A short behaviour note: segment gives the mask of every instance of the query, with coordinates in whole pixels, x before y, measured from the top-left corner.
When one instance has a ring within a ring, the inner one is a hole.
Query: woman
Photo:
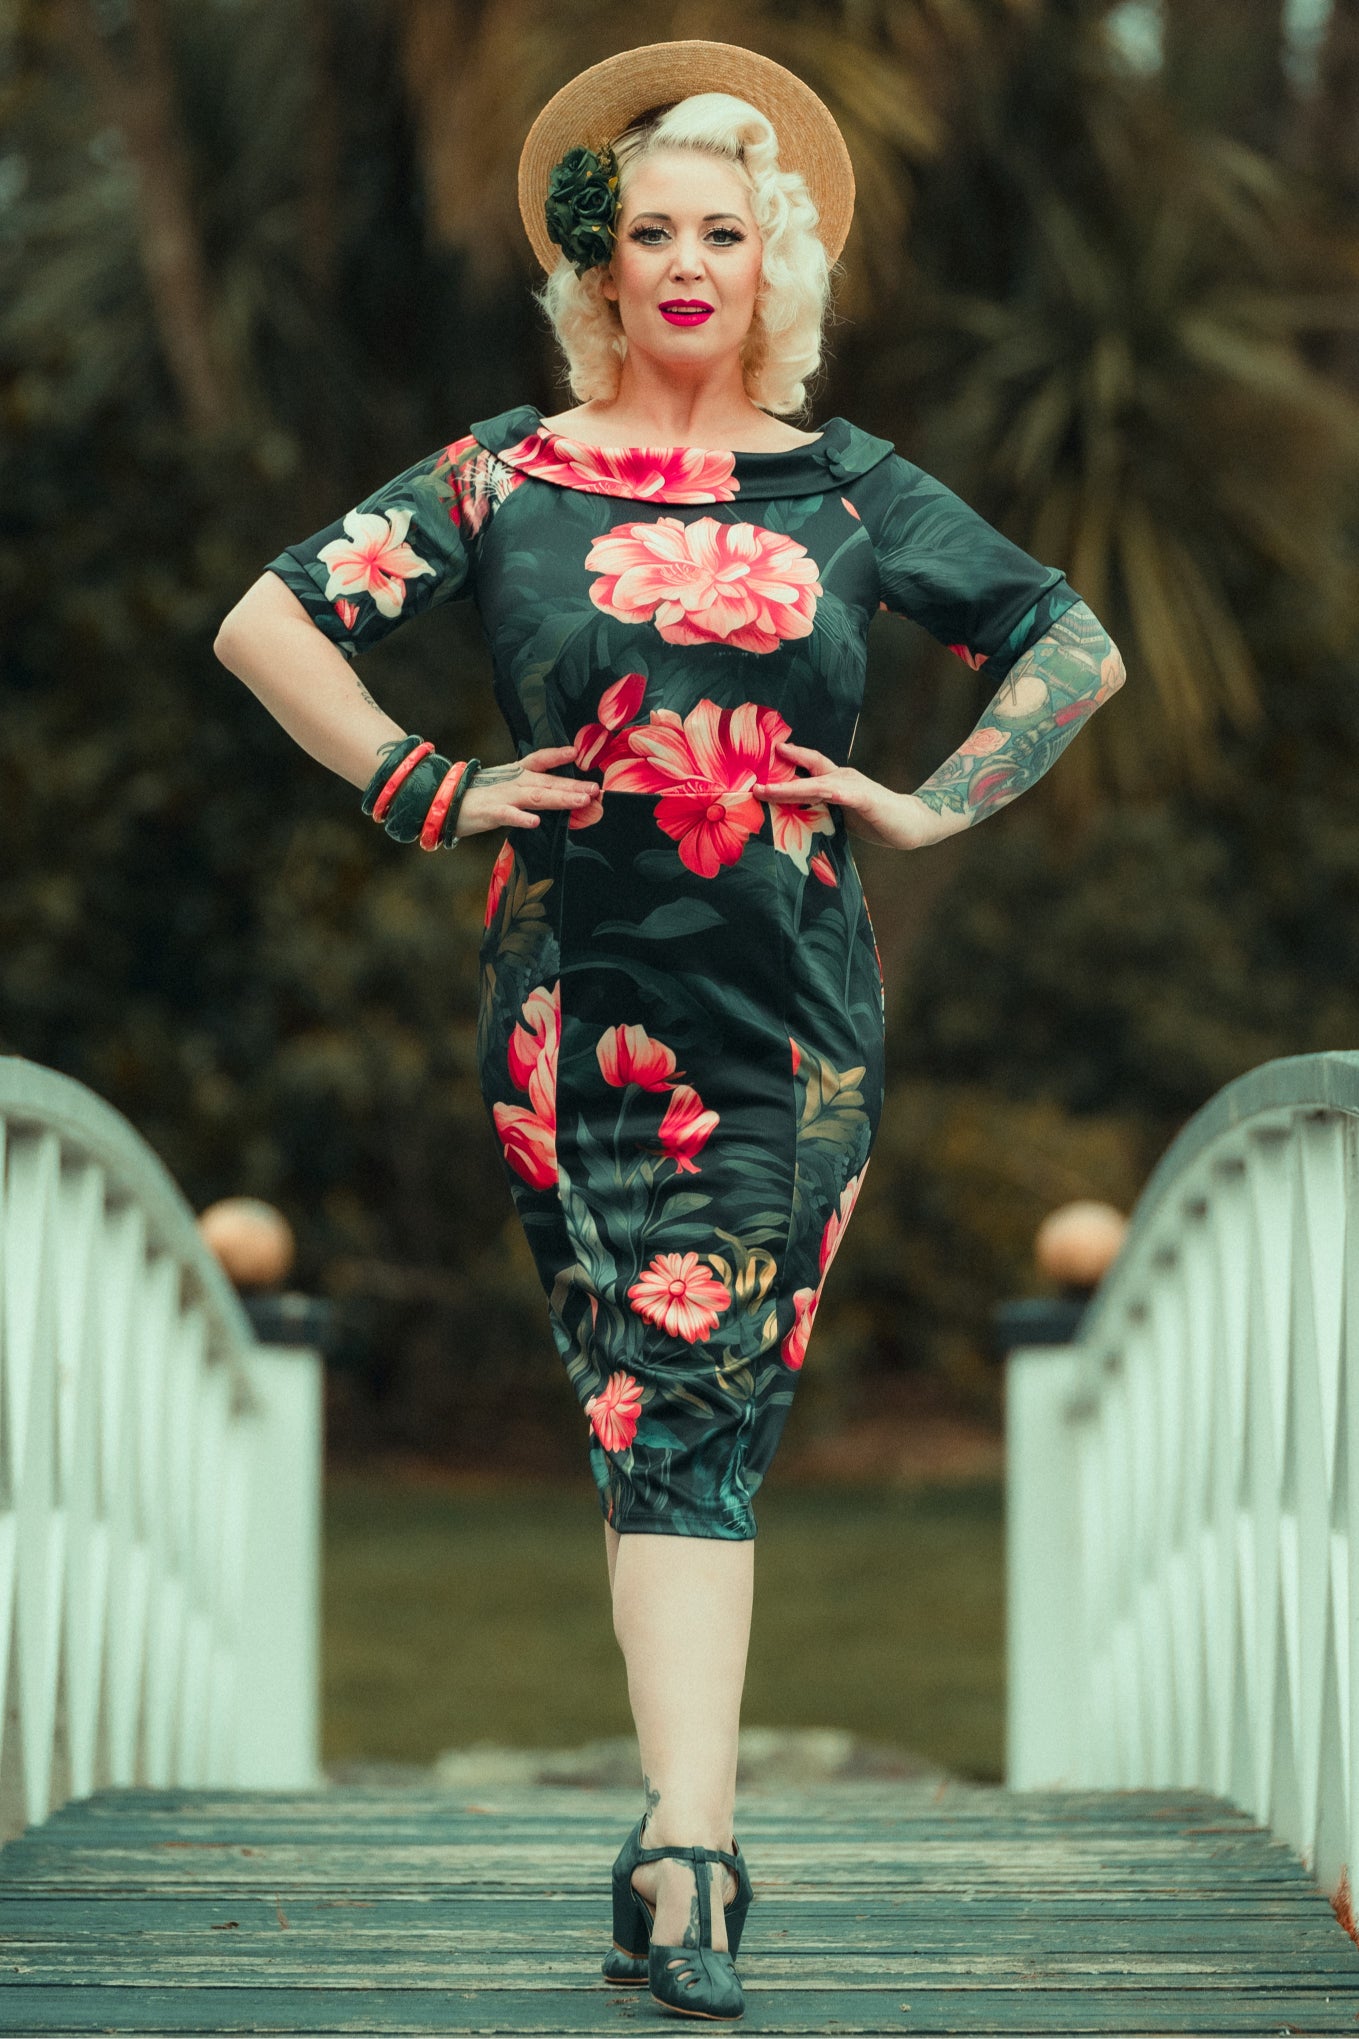
[[[781,66],[731,45],[685,41],[629,51],[581,74],[539,114],[520,158],[520,209],[547,278],[540,297],[565,354],[576,406],[549,418],[527,403],[472,426],[271,564],[223,622],[216,650],[307,751],[365,792],[362,806],[400,840],[427,846],[507,830],[491,873],[480,963],[479,1069],[505,1172],[547,1293],[550,1330],[581,1402],[642,1763],[645,1809],[614,1864],[614,1942],[603,1971],[681,2012],[734,2019],[744,2008],[734,1962],[752,1886],[732,1829],[738,1729],[752,1597],[755,1494],[770,1464],[803,1364],[824,1281],[865,1177],[883,1094],[883,978],[848,834],[908,850],[973,825],[1030,786],[1124,677],[1118,651],[1058,569],[1037,563],[891,446],[839,417],[804,431],[805,379],[819,364],[830,268],[848,231],[854,184],[844,141],[821,100]],[[442,757],[389,719],[351,675],[349,661],[407,619],[449,598],[477,601],[516,758],[494,766]],[[862,698],[867,628],[879,606],[914,618],[999,686],[975,731],[921,787],[903,794],[847,763]]]

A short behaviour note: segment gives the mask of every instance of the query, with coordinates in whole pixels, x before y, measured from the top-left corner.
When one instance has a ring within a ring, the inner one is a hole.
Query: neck
[[[684,372],[630,348],[623,361],[617,395],[608,403],[596,405],[600,416],[647,428],[645,435],[655,443],[674,445],[720,444],[726,439],[737,438],[755,422],[768,426],[769,415],[753,403],[745,390],[739,355],[734,353]]]

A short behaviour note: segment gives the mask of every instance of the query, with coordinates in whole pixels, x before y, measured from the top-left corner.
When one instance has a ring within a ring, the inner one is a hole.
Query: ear
[[[611,264],[606,264],[603,268],[600,287],[602,295],[612,301],[617,302],[619,297],[619,291],[617,283],[613,276]]]

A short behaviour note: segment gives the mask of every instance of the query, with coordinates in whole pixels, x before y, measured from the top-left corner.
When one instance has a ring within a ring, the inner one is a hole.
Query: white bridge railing
[[[200,1238],[189,1206],[162,1164],[124,1118],[83,1085],[21,1058],[0,1057],[0,1840],[105,1784],[312,1786],[322,1781],[318,1758],[320,1361],[313,1351],[259,1345],[237,1297]]]
[[[1181,1130],[1143,1189],[1122,1250],[1086,1309],[1076,1344],[1014,1350],[1007,1361],[1008,1784],[1020,1789],[1196,1786],[1231,1799],[1289,1843],[1346,1918],[1359,1865],[1359,1350],[1359,1053],[1332,1053],[1272,1060],[1228,1085]]]

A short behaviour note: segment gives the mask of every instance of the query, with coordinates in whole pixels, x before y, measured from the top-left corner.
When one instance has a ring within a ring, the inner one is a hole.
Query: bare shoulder
[[[642,445],[660,446],[674,443],[666,432],[648,421],[611,416],[588,403],[554,416],[540,415],[543,429],[603,449],[618,449]],[[758,413],[740,430],[722,436],[729,442],[719,446],[705,446],[702,450],[740,452],[784,452],[815,442],[823,435],[818,432],[802,432],[765,413]]]

